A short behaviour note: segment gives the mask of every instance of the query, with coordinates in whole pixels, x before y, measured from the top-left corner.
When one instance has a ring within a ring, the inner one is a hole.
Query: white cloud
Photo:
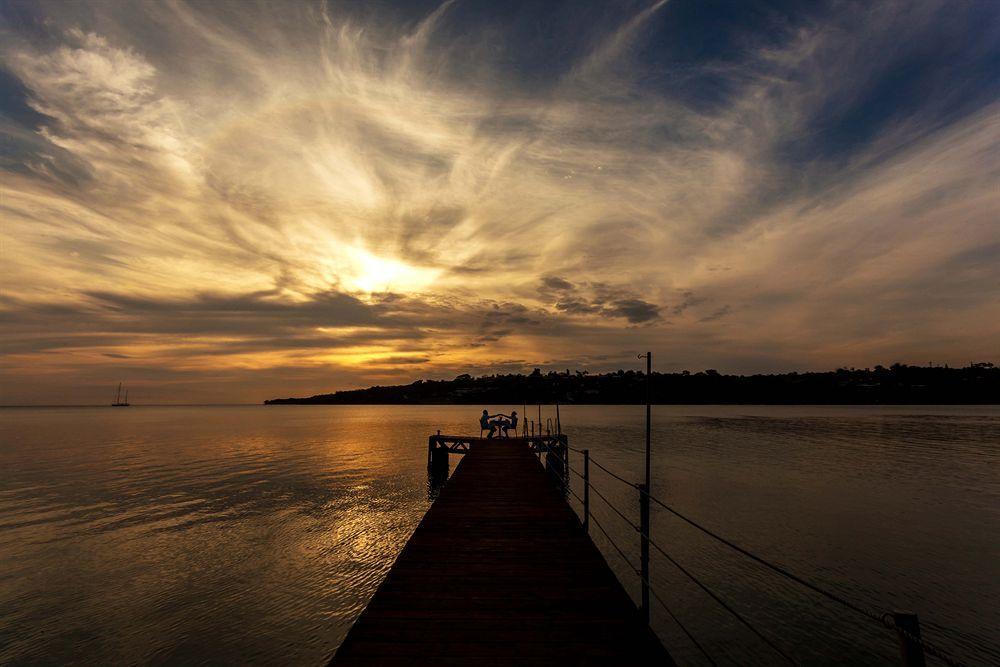
[[[668,347],[694,366],[786,362],[817,367],[860,362],[897,350],[934,358],[988,352],[986,316],[995,314],[995,271],[978,267],[977,281],[958,282],[952,262],[996,241],[996,108],[933,126],[916,117],[882,128],[866,146],[838,159],[788,160],[783,152],[814,141],[816,115],[838,108],[892,66],[892,44],[933,21],[940,3],[895,4],[788,29],[784,45],[749,48],[739,64],[705,63],[702,70],[724,78],[733,92],[724,104],[696,105],[664,88],[645,86],[632,48],[668,5],[660,1],[624,21],[563,77],[544,87],[522,85],[483,49],[473,51],[475,79],[445,66],[455,56],[446,27],[457,6],[447,2],[414,26],[366,24],[307,5],[249,9],[238,17],[181,3],[117,12],[95,4],[99,20],[85,30],[66,12],[52,12],[57,44],[10,40],[2,57],[28,88],[30,105],[50,118],[40,133],[65,153],[5,179],[3,227],[6,294],[27,303],[82,300],[86,292],[113,291],[191,299],[203,291],[238,294],[273,291],[278,297],[304,303],[335,289],[408,292],[423,302],[473,312],[482,298],[548,312],[555,327],[588,325],[572,333],[581,353],[599,356],[633,344]],[[561,276],[579,284],[631,286],[622,307],[557,308],[537,290],[541,275]],[[514,325],[474,355],[477,364],[495,358],[564,356],[565,339]],[[450,368],[468,358],[460,336],[450,331],[447,348],[431,357]],[[70,156],[88,175],[76,183],[58,177],[51,165]],[[633,330],[611,312],[650,313],[657,305],[665,315]],[[934,297],[918,317],[914,314],[928,291]],[[130,36],[163,33],[148,43]]]

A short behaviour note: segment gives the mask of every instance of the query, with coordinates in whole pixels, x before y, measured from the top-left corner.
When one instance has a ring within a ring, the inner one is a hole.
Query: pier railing
[[[926,653],[953,667],[959,667],[966,664],[950,653],[922,637],[917,615],[909,612],[880,612],[855,602],[748,550],[649,493],[645,485],[633,482],[609,468],[591,456],[589,450],[570,448],[565,436],[551,434],[528,437],[534,452],[546,455],[546,467],[555,483],[566,495],[575,498],[581,505],[581,523],[589,535],[592,525],[596,527],[619,556],[638,578],[641,592],[640,611],[648,624],[650,609],[650,597],[657,602],[710,664],[717,664],[711,655],[668,606],[663,596],[652,586],[650,578],[650,548],[664,558],[715,602],[788,663],[797,664],[795,660],[776,638],[768,636],[675,558],[651,537],[650,512],[651,505],[667,512],[720,544],[793,583],[840,606],[844,609],[895,632],[899,643],[901,663],[905,667],[924,667]],[[610,509],[613,515],[638,533],[640,542],[639,565],[632,559],[591,511],[591,497],[597,499]],[[638,524],[591,482],[591,466],[598,468],[613,481],[635,489],[639,515]],[[582,496],[571,487],[571,474],[581,479]],[[573,466],[570,461],[570,452],[580,456],[582,470]]]

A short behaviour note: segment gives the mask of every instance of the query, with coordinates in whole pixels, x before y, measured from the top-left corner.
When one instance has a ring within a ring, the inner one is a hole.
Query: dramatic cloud
[[[0,402],[91,402],[123,378],[138,401],[247,400],[421,377],[570,364],[600,370],[633,363],[637,351],[668,349],[671,367],[749,371],[932,360],[956,363],[995,356],[1000,335],[1000,76],[1000,22],[990,2],[772,3],[710,1],[502,4],[463,0],[424,5],[307,1],[295,3],[6,3],[0,11],[0,132],[3,136],[0,248],[2,255]]]

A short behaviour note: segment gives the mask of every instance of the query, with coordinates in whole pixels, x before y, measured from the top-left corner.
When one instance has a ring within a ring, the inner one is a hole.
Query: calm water
[[[475,407],[246,406],[29,409],[0,409],[0,664],[114,663],[321,664],[332,654],[430,503],[425,465],[428,434],[475,432]],[[975,663],[1000,664],[1000,407],[841,407],[665,406],[654,408],[654,494],[749,548],[874,609],[907,608],[919,613],[925,635]],[[653,512],[654,538],[686,567],[804,663],[894,664],[897,648],[892,633],[818,599],[720,547],[664,512]],[[777,657],[660,556],[653,555],[653,580],[676,614],[720,663],[773,664]],[[643,407],[562,407],[562,423],[573,447],[588,447],[595,459],[637,481],[642,467]],[[699,653],[657,606],[653,626],[681,663],[699,663]],[[635,533],[595,498],[595,514],[632,559],[639,552]],[[594,484],[633,517],[638,515],[635,493],[594,469]],[[632,594],[637,594],[635,578],[600,533],[595,539]]]

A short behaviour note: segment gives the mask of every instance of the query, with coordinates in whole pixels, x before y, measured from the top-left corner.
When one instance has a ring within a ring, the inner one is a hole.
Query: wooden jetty
[[[453,451],[465,454],[332,660],[331,665],[535,665],[568,664],[593,665],[674,664],[645,622],[553,481],[533,453],[552,443],[566,445],[565,436],[498,439],[463,438],[431,435],[428,464],[435,467]]]

